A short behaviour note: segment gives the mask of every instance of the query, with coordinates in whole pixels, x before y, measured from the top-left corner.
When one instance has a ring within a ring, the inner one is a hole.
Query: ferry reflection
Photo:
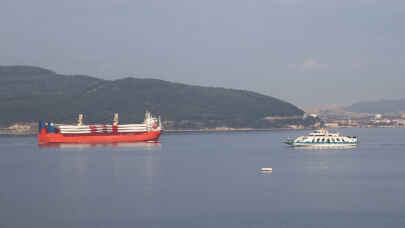
[[[116,143],[51,143],[39,144],[37,145],[41,148],[58,148],[65,149],[63,148],[71,149],[76,148],[81,149],[86,148],[107,147],[117,147],[124,148],[145,149],[156,149],[161,147],[161,145],[159,141],[152,141],[150,142],[138,142]]]
[[[344,150],[353,149],[357,148],[357,145],[353,145],[349,146],[329,146],[325,147],[321,146],[309,146],[295,147],[291,147],[295,150]]]

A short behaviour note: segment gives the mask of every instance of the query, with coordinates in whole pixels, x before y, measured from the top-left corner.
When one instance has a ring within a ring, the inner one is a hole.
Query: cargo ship
[[[160,117],[153,117],[150,112],[146,112],[144,122],[137,124],[119,124],[118,113],[114,114],[113,124],[97,124],[87,125],[83,124],[83,115],[80,114],[76,125],[56,124],[57,123],[39,121],[38,144],[53,143],[105,143],[128,142],[157,141],[162,133],[163,132],[163,128]]]

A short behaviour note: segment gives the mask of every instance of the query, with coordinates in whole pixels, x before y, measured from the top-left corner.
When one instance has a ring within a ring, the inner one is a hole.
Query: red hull
[[[129,133],[103,133],[81,134],[72,134],[50,133],[42,132],[38,134],[38,142],[41,143],[101,143],[124,142],[131,142],[148,141],[157,140],[163,131],[149,131],[151,132]]]

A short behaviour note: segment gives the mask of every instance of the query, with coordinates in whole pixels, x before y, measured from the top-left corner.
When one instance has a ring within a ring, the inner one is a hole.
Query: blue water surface
[[[163,135],[159,143],[135,143],[107,145],[73,145],[59,144],[52,147],[38,147],[35,137],[0,137],[0,228],[39,227],[43,228],[66,227],[86,228],[97,227],[166,227],[180,228],[199,227],[346,227],[405,227],[405,128],[393,129],[341,129],[341,134],[358,136],[360,143],[356,148],[344,149],[295,149],[281,143],[282,139],[307,134],[307,131],[224,132],[202,133],[168,133]],[[260,173],[262,167],[273,167],[272,173]]]

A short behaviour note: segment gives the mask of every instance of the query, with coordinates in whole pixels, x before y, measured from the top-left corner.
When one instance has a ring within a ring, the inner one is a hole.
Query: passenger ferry
[[[292,146],[299,147],[301,146],[306,147],[310,146],[313,147],[348,147],[357,145],[358,140],[356,136],[343,136],[338,133],[331,133],[324,129],[319,129],[321,130],[316,130],[312,132],[306,136],[300,136],[295,139],[287,139],[284,143]]]
[[[157,118],[152,116],[150,112],[146,112],[144,122],[136,124],[119,124],[117,112],[114,115],[114,119],[112,124],[95,124],[87,125],[83,124],[83,115],[79,113],[78,123],[74,125],[59,124],[39,121],[38,144],[51,143],[109,143],[128,142],[151,141],[156,141],[163,132],[163,128],[160,117]]]

